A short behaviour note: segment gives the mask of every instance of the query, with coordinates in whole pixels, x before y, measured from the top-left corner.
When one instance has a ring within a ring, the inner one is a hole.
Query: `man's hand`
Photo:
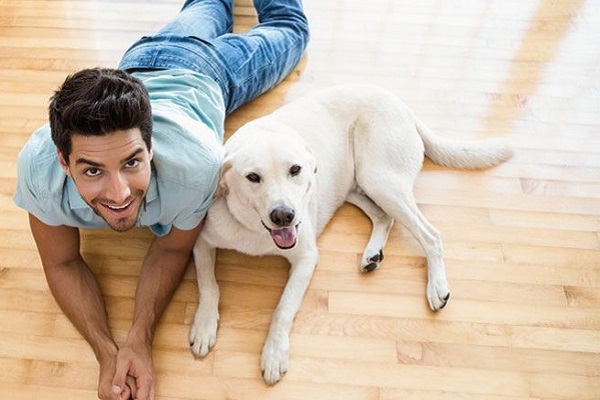
[[[116,368],[117,346],[108,327],[103,297],[95,276],[81,256],[79,251],[80,241],[78,229],[66,226],[49,226],[30,214],[29,217],[31,230],[37,246],[49,287],[56,301],[69,319],[91,346],[99,363],[100,369],[98,392],[98,397],[103,400],[120,400],[119,394],[113,393],[112,388],[112,381]],[[131,390],[126,388],[124,394],[128,398]]]
[[[99,362],[100,372],[98,386],[98,398],[102,400],[115,400],[128,399],[133,397],[135,386],[133,378],[128,379],[127,383],[122,390],[119,386],[118,390],[112,385],[116,370],[116,364],[117,350],[115,350],[111,355],[103,357]]]
[[[119,350],[116,359],[116,369],[110,386],[113,393],[117,394],[117,399],[122,399],[126,400],[130,398],[144,400],[149,400],[154,399],[154,378],[151,355],[151,346],[131,344],[128,343]]]
[[[133,398],[145,400],[154,398],[154,377],[151,354],[151,346],[155,328],[163,312],[180,282],[190,257],[193,246],[201,229],[200,225],[193,230],[185,231],[173,228],[169,234],[153,240],[143,264],[136,292],[134,315],[132,326],[125,344],[119,349],[116,359],[116,371],[112,382],[115,392],[123,394],[126,389],[126,380],[128,376],[135,380],[135,384],[129,386],[133,386]]]

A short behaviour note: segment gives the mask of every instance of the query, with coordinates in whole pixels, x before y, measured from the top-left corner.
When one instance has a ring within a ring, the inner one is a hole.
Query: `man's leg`
[[[215,48],[220,54],[229,84],[225,98],[228,113],[271,89],[285,78],[299,62],[308,43],[309,37],[309,31],[308,22],[304,14],[300,0],[254,0],[260,23],[244,34],[226,34],[212,41]]]
[[[233,0],[187,0],[184,4],[179,14],[170,22],[161,29],[156,35],[169,36],[184,36],[195,37],[201,39],[212,39],[233,31]]]
[[[128,70],[151,69],[187,69],[207,75],[220,86],[228,113],[272,88],[286,77],[298,63],[307,45],[309,38],[308,22],[303,12],[300,0],[254,0],[260,23],[244,34],[225,33],[217,37],[210,37],[226,25],[229,29],[231,2],[226,3],[220,0],[198,0],[186,3],[180,16],[154,36],[144,38],[132,46],[123,57],[119,67]],[[213,28],[224,20],[219,29]],[[204,24],[210,25],[210,29],[203,27]]]
[[[136,42],[125,52],[119,65],[120,69],[128,70],[180,68],[198,70],[196,60],[198,56],[185,48],[189,47],[204,46],[210,41],[224,34],[230,33],[233,28],[233,0],[187,0],[176,17],[159,30],[156,34],[144,37]]]

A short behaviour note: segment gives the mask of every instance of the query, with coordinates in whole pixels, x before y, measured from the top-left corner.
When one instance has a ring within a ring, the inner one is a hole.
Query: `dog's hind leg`
[[[359,268],[360,272],[370,272],[378,268],[384,257],[383,249],[387,241],[389,233],[393,224],[394,220],[361,191],[354,190],[350,193],[346,201],[359,207],[370,219],[372,223],[372,230],[370,238],[362,256]]]
[[[193,251],[196,269],[199,294],[199,303],[189,334],[189,342],[192,353],[197,357],[202,357],[206,356],[216,342],[217,331],[219,316],[218,310],[219,296],[219,289],[214,272],[216,256],[216,249],[212,247],[200,236],[195,245]]]
[[[443,258],[443,244],[441,235],[428,221],[418,208],[413,194],[412,180],[399,174],[391,174],[389,175],[381,176],[376,186],[371,186],[366,193],[386,212],[410,231],[423,248],[426,254],[428,265],[428,274],[427,297],[430,308],[435,311],[442,309],[446,304],[450,296]]]

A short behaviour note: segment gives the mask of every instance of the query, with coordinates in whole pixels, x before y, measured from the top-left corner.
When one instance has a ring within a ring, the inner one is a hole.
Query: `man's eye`
[[[84,172],[86,176],[92,177],[96,176],[100,174],[100,170],[97,168],[89,168]]]
[[[139,164],[139,160],[135,159],[134,159],[127,161],[126,166],[126,167],[132,168],[135,167]]]

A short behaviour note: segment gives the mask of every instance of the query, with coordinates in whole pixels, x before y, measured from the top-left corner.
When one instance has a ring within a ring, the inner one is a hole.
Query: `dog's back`
[[[317,161],[319,196],[328,197],[323,201],[319,200],[318,233],[322,229],[338,207],[357,186],[361,187],[378,182],[380,175],[393,171],[401,173],[404,180],[413,182],[421,168],[425,154],[438,164],[462,169],[481,168],[493,166],[510,157],[511,151],[507,143],[500,139],[473,141],[461,141],[446,139],[431,132],[397,96],[382,88],[370,85],[343,85],[319,91],[294,101],[271,114],[248,124],[258,126],[276,121],[290,128],[300,135],[312,150]]]
[[[378,86],[357,84],[337,86],[323,90],[295,101],[274,112],[269,118],[277,119],[293,127],[314,150],[318,161],[329,164],[327,160],[332,159],[338,164],[340,160],[334,156],[344,152],[352,157],[353,164],[360,168],[376,158],[387,158],[396,163],[401,163],[397,167],[416,175],[419,171],[422,162],[423,154],[439,165],[462,169],[479,169],[494,166],[508,159],[512,154],[511,145],[505,140],[500,138],[470,141],[445,138],[434,133],[394,94]]]

